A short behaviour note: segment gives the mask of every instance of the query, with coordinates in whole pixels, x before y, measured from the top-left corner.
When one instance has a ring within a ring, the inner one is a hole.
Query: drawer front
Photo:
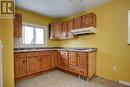
[[[39,53],[41,55],[50,55],[50,52],[48,51],[44,51]]]
[[[33,56],[33,52],[29,52],[25,55],[27,55],[27,57],[32,57]]]
[[[15,53],[14,56],[14,58],[25,58],[26,57],[26,53]]]
[[[78,74],[78,67],[77,66],[69,65],[69,71],[74,73]]]
[[[60,68],[67,71],[68,71],[68,65],[62,65],[61,63]]]
[[[29,52],[25,55],[27,55],[27,57],[34,57],[39,56],[39,52]]]
[[[39,56],[39,52],[33,52],[33,56]]]
[[[19,56],[19,53],[15,53],[14,56],[16,58],[20,57]]]
[[[78,74],[83,76],[87,77],[87,69],[86,68],[82,68],[78,67]]]
[[[68,61],[62,60],[60,62],[61,65],[68,65]]]

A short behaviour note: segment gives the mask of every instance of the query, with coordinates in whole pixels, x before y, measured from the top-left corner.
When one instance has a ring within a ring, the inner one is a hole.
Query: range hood
[[[70,32],[74,35],[85,34],[89,33],[88,34],[92,33],[96,33],[96,28],[94,27],[85,27],[87,28],[82,28],[73,30]]]

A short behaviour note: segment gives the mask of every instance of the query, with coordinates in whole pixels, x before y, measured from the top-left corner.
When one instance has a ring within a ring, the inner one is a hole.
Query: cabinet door
[[[15,78],[17,78],[21,77],[26,76],[26,69],[27,71],[26,66],[26,58],[15,58],[15,62],[14,60],[15,64],[14,63],[15,68]]]
[[[69,52],[69,64],[71,65],[75,65],[76,67],[77,59],[77,53],[75,52]]]
[[[51,23],[49,26],[50,30],[49,28],[49,39],[55,39],[53,40],[57,39],[56,40],[61,38],[61,23],[57,22],[59,23]]]
[[[58,64],[57,67],[60,68],[60,51],[57,52],[58,59],[58,63],[56,64]]]
[[[85,27],[96,27],[96,15],[93,13],[92,13],[82,16],[82,22],[81,26],[84,28]]]
[[[68,29],[67,25],[67,21],[63,21],[65,22],[62,22],[62,30],[61,35],[61,39],[66,39],[67,37],[67,29]]]
[[[69,61],[68,60],[68,52],[66,51],[60,51],[60,56],[61,60]]]
[[[37,56],[33,56],[28,58],[27,59],[27,72],[28,76],[30,74],[36,73],[40,71],[40,61],[38,56],[36,57]]]
[[[51,65],[50,62],[51,62],[50,58],[50,54],[42,54],[41,56],[40,54],[41,62],[40,64],[41,68],[40,70],[43,71],[50,69]]]
[[[88,56],[86,52],[78,52],[77,59],[77,66],[81,67],[82,68],[87,68],[88,62]]]
[[[56,68],[57,66],[58,60],[57,51],[52,51],[51,54],[51,68]]]
[[[91,78],[95,75],[96,71],[96,52],[90,52],[92,53],[88,53],[88,78]]]
[[[55,35],[54,24],[52,23],[53,24],[49,24],[49,39],[55,39]]]
[[[14,37],[21,37],[22,35],[22,15],[20,14],[15,14],[14,23]]]
[[[61,51],[60,54],[60,68],[64,70],[68,70],[68,66],[69,62],[68,57],[68,52],[66,51]]]
[[[67,27],[68,25],[67,33],[67,37],[72,38],[73,37],[73,33],[72,35],[71,30],[73,30],[73,20],[68,20]]]
[[[54,23],[54,28],[55,34],[54,32],[55,36],[55,39],[60,39],[61,37],[61,23]]]
[[[81,28],[81,17],[76,17],[78,18],[74,18],[73,22],[74,20],[74,29],[78,29]]]

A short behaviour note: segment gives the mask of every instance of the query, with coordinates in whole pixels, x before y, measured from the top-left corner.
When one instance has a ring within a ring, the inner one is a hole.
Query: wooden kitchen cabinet
[[[52,69],[57,67],[58,65],[58,52],[56,51],[52,51],[51,54],[51,67]]]
[[[14,26],[13,30],[14,28],[13,32],[14,30],[14,37],[21,37],[22,35],[22,15],[21,14],[17,14],[16,12],[15,17],[13,21]]]
[[[14,54],[15,70],[15,76],[16,80],[18,78],[24,77],[28,75],[34,74],[40,72],[55,68],[59,68],[66,71],[72,72],[78,75],[80,75],[86,77],[90,79],[91,78],[95,75],[96,71],[96,52],[88,52],[74,51],[58,50],[60,51],[55,50],[47,51],[34,52],[30,52],[16,53]]]
[[[60,51],[57,52],[58,60],[57,67],[60,68]]]
[[[69,71],[74,73],[80,75],[84,76],[90,79],[91,78],[95,75],[96,71],[96,52],[89,52],[91,53],[85,52],[69,52]]]
[[[52,24],[49,24],[49,39],[55,39],[55,30],[53,29],[54,27],[54,23],[50,23]]]
[[[32,53],[27,53],[27,73],[28,75],[36,73],[40,71],[40,60],[38,52],[30,52]]]
[[[60,22],[55,22],[57,23],[53,23],[49,24],[49,39],[58,40],[60,39],[62,34],[61,33],[61,28],[62,26]]]
[[[44,51],[46,52],[40,52],[40,70],[42,71],[49,70],[51,67],[51,60],[50,56],[51,58],[50,53],[49,51]]]
[[[88,53],[88,76],[86,77],[91,78],[92,78],[96,72],[96,52],[90,52],[92,53]]]
[[[73,30],[73,24],[74,24],[72,19],[70,20],[68,20],[67,23],[68,28],[67,33],[67,37],[70,39],[74,37],[72,33],[71,34],[71,30]]]
[[[81,26],[82,28],[89,27],[95,27],[96,29],[96,15],[93,13],[89,13],[91,14],[87,14],[83,16],[82,17]]]
[[[86,52],[78,52],[77,55],[77,66],[84,68],[87,68],[88,58],[88,56]]]
[[[61,31],[62,35],[61,33],[61,39],[67,39],[68,28],[67,23],[69,22],[65,21],[63,22],[62,23],[62,33]]]
[[[14,56],[14,60],[15,68],[14,66],[15,72],[15,78],[19,78],[25,76],[26,76],[27,72],[26,73],[27,67],[26,68],[27,63],[26,60],[27,62],[26,58],[26,54],[24,53],[16,53]]]
[[[73,25],[73,29],[80,29],[81,27],[81,16],[77,17],[73,19],[74,24]]]
[[[66,51],[60,51],[60,68],[64,70],[68,71],[69,65],[68,56],[68,52]]]
[[[69,52],[69,64],[70,64],[75,66],[77,63],[77,52]]]
[[[83,29],[88,27],[92,27],[96,28],[96,14],[92,13],[87,14],[82,16],[79,16],[75,18],[68,20],[66,20],[62,22],[57,22],[49,24],[49,38],[53,40],[56,40],[69,39],[75,38],[76,35],[72,35],[74,34],[70,32],[75,29]]]
[[[60,23],[58,22],[49,24],[49,39],[56,40],[69,39],[73,38],[73,36],[71,32],[71,31],[73,28],[73,20],[67,20],[69,21],[65,21]]]

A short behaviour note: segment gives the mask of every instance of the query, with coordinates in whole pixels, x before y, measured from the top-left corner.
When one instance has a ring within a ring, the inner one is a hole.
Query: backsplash
[[[20,38],[14,37],[14,48],[20,48]]]

